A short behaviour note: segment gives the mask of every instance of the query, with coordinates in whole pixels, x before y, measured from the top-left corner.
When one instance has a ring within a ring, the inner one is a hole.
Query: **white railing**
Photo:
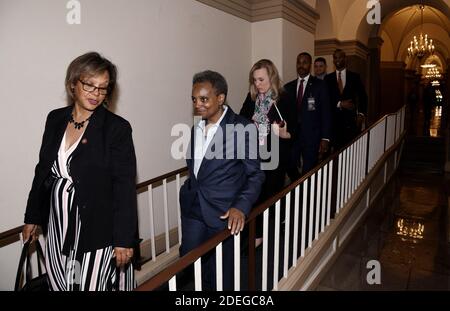
[[[179,190],[182,182],[186,179],[187,169],[181,169],[176,171],[143,183],[137,186],[138,191],[139,229],[140,236],[143,240],[141,243],[141,255],[144,260],[143,272],[138,271],[138,283],[142,282],[161,270],[179,257],[178,248],[181,241],[181,218],[179,200]],[[139,279],[140,273],[144,279]]]

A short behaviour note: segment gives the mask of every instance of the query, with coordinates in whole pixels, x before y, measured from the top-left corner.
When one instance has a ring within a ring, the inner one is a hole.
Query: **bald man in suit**
[[[362,125],[365,121],[365,116],[367,112],[367,104],[368,98],[363,84],[359,75],[347,69],[346,53],[338,48],[333,55],[333,61],[337,70],[329,74],[324,78],[328,86],[331,100],[333,119],[333,133],[334,135],[332,140],[334,148],[338,150],[342,148],[353,140],[360,133]]]

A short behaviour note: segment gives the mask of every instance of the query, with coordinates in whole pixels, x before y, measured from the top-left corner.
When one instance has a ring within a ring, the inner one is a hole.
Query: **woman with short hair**
[[[76,58],[68,67],[65,84],[70,106],[51,111],[48,115],[34,177],[26,208],[23,233],[24,241],[37,239],[37,227],[41,226],[46,237],[46,248],[45,253],[49,287],[53,291],[79,291],[130,290],[135,287],[133,265],[129,262],[133,256],[133,249],[137,244],[137,216],[135,183],[136,163],[131,126],[126,120],[107,110],[104,106],[112,97],[115,89],[117,73],[116,66],[108,60],[97,53],[91,52]]]

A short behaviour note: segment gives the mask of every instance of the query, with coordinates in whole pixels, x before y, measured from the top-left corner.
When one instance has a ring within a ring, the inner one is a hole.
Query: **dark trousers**
[[[342,110],[338,110],[335,112],[333,126],[333,135],[332,144],[335,152],[340,149],[344,147],[352,141],[360,132],[357,126],[356,121],[356,113],[344,109]]]
[[[319,142],[315,144],[307,144],[301,139],[297,139],[294,143],[292,148],[291,157],[288,169],[288,175],[292,183],[302,175],[307,173],[317,165],[318,161]],[[298,169],[300,163],[300,159],[302,159],[302,164],[301,175]]]
[[[181,216],[182,227],[182,240],[180,248],[180,256],[183,256],[192,250],[205,242],[223,229],[223,228],[218,229],[207,226],[205,222],[199,219],[198,219]],[[222,245],[222,253],[223,257],[222,261],[223,271],[223,290],[234,290],[234,241],[233,236],[225,240]],[[215,251],[212,251],[202,256],[202,289],[207,291],[216,290],[216,255]]]

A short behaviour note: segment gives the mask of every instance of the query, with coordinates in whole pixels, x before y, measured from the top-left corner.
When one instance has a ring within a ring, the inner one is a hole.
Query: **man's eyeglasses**
[[[84,82],[81,80],[78,81],[82,84],[82,86],[83,90],[92,93],[93,91],[94,93],[97,88],[98,90],[100,95],[107,95],[108,93],[108,88],[105,88],[97,87],[88,83]]]

